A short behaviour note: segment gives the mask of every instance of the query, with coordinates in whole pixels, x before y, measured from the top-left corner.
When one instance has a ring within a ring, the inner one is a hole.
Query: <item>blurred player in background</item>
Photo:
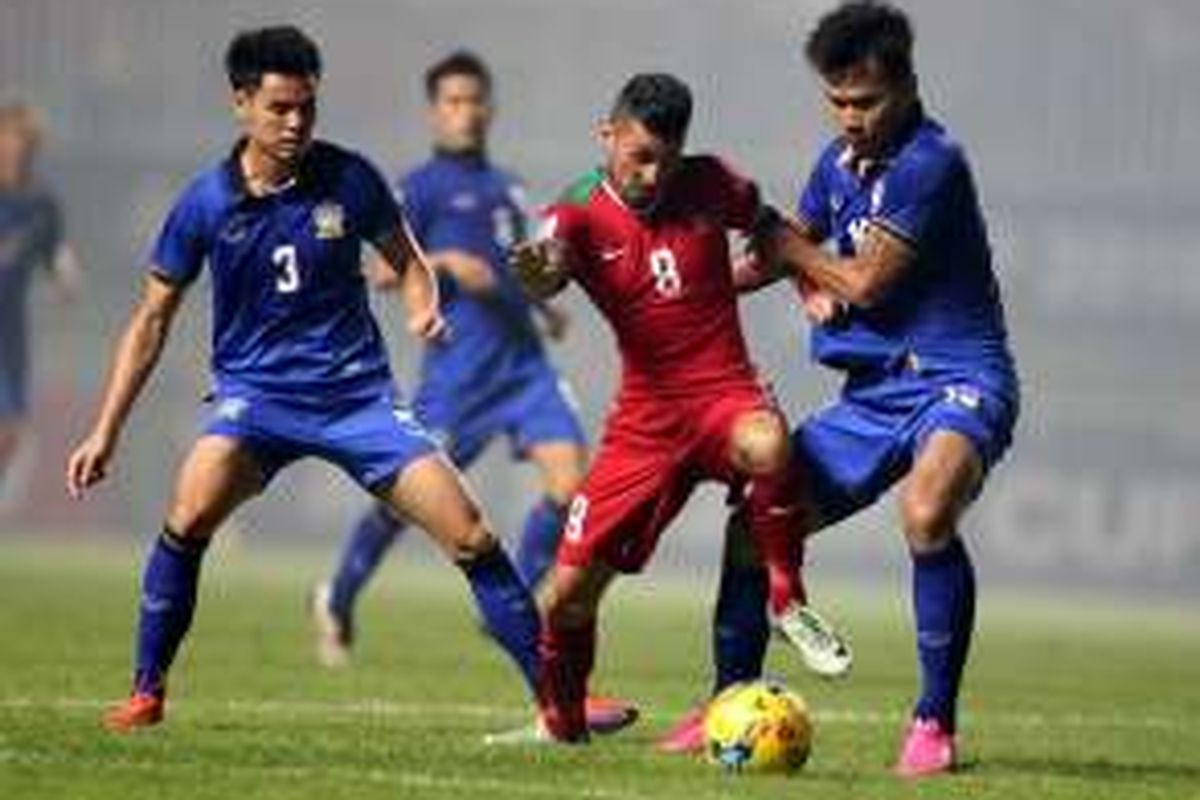
[[[50,192],[35,179],[35,161],[43,136],[43,127],[37,112],[25,103],[0,103],[0,491],[4,486],[7,469],[16,453],[28,402],[29,358],[29,328],[27,305],[32,276],[39,269],[45,269],[52,278],[59,298],[70,301],[78,294],[81,275],[75,255],[63,238],[61,215],[58,202]]]
[[[441,441],[454,464],[467,469],[495,437],[508,436],[515,457],[530,460],[540,471],[544,494],[528,513],[516,558],[517,570],[533,590],[555,557],[566,504],[580,484],[586,457],[584,434],[565,384],[548,359],[533,314],[540,314],[551,339],[563,336],[568,321],[562,312],[544,302],[530,303],[508,266],[508,250],[527,233],[523,191],[516,178],[490,160],[486,141],[493,114],[493,81],[488,67],[471,52],[455,52],[430,67],[424,78],[434,142],[434,156],[399,181],[408,222],[438,274],[444,311],[452,333],[427,346],[414,407],[419,421]],[[333,666],[345,663],[354,634],[354,602],[406,524],[379,502],[360,519],[352,531],[334,578],[314,593],[313,610],[321,662]],[[389,288],[399,283],[394,271],[375,268],[379,286]]]
[[[783,632],[811,664],[849,655],[835,632],[807,607],[799,577],[799,501],[790,474],[786,422],[750,360],[740,322],[727,231],[735,230],[761,238],[782,223],[778,214],[761,203],[757,188],[712,157],[682,154],[693,109],[690,89],[671,74],[640,74],[625,84],[600,132],[607,164],[583,177],[547,213],[542,236],[516,251],[518,270],[534,295],[552,295],[572,280],[578,282],[613,326],[622,358],[622,382],[595,461],[571,505],[563,541],[543,597],[541,713],[537,726],[500,737],[506,741],[579,741],[587,738],[584,699],[594,660],[597,613],[601,597],[618,572],[639,572],[651,555],[660,536],[701,481],[716,480],[746,492],[747,517],[770,578],[766,603]]]
[[[847,375],[840,398],[802,424],[792,436],[797,470],[813,502],[812,531],[835,523],[873,503],[897,483],[902,526],[913,564],[913,599],[922,687],[896,767],[900,775],[917,776],[947,771],[954,766],[957,697],[974,625],[975,581],[971,560],[959,533],[960,518],[1010,444],[1018,412],[1019,389],[984,222],[971,171],[961,146],[923,110],[912,65],[913,34],[904,13],[886,4],[853,1],[822,17],[807,41],[806,56],[822,80],[828,107],[840,135],[823,151],[799,199],[796,224],[775,231],[775,256],[738,277],[745,289],[785,276],[797,277],[813,328],[811,346],[816,360]],[[737,595],[752,591],[753,571],[742,569],[724,575],[716,628],[731,639],[718,648],[717,676],[733,671],[760,673],[768,621],[751,607],[738,616]],[[671,737],[677,741],[701,742],[695,713]],[[821,246],[832,241],[836,255]]]
[[[411,333],[425,340],[435,340],[444,330],[435,282],[384,179],[361,156],[313,138],[321,60],[316,45],[298,29],[283,26],[241,33],[230,45],[226,59],[235,113],[244,134],[227,159],[195,178],[171,211],[154,252],[141,298],[119,342],[94,427],[68,459],[67,488],[76,497],[105,476],[132,406],[156,365],[183,297],[207,262],[212,280],[214,401],[203,432],[180,469],[165,521],[148,559],[143,578],[133,693],[105,716],[106,725],[117,732],[160,722],[163,718],[168,670],[192,620],[202,559],[211,536],[238,506],[263,490],[277,472],[300,457],[318,457],[341,468],[388,507],[426,530],[465,574],[489,631],[519,666],[532,688],[536,679],[539,620],[532,598],[457,472],[397,395],[382,338],[371,314],[361,266],[362,244],[370,244],[396,274]]]

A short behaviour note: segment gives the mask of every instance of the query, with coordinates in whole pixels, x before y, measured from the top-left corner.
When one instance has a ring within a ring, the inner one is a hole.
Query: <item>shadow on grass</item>
[[[1102,781],[1117,781],[1138,782],[1152,779],[1187,781],[1200,785],[1200,765],[1173,763],[1122,763],[1103,759],[1077,760],[1062,758],[1041,758],[997,757],[968,763],[960,766],[960,771],[980,775],[991,773],[1006,772]]]

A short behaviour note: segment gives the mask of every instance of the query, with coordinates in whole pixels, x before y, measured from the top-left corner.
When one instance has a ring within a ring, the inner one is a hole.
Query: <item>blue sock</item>
[[[207,540],[195,541],[181,538],[165,528],[152,549],[144,569],[137,638],[134,688],[138,693],[164,694],[166,676],[179,647],[191,624],[196,602],[198,578]]]
[[[493,551],[459,564],[469,583],[478,608],[490,635],[503,648],[519,667],[532,694],[536,697],[539,666],[538,642],[540,631],[539,613],[528,588],[521,579],[505,551],[498,544]]]
[[[766,610],[769,592],[767,571],[763,566],[733,564],[727,555],[723,565],[713,623],[713,652],[715,667],[714,695],[734,683],[757,679],[761,676],[770,634]]]
[[[346,544],[336,573],[331,586],[330,610],[348,627],[352,627],[354,605],[359,594],[376,570],[381,561],[404,527],[404,523],[395,519],[392,513],[382,504],[375,503],[356,523]]]
[[[564,517],[564,508],[549,497],[545,497],[531,508],[526,518],[523,533],[516,555],[516,568],[528,587],[532,589],[536,588],[555,561]]]
[[[922,693],[914,711],[916,717],[939,720],[949,732],[955,731],[957,698],[962,674],[966,661],[973,629],[976,591],[974,571],[969,556],[960,538],[956,537],[943,549],[934,553],[913,555],[913,597],[917,634],[917,644],[922,676]]]

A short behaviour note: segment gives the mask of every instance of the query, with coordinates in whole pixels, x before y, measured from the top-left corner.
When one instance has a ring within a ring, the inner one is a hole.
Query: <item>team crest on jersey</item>
[[[324,201],[313,208],[312,216],[316,239],[324,240],[339,239],[345,235],[345,212],[343,207],[335,201]]]

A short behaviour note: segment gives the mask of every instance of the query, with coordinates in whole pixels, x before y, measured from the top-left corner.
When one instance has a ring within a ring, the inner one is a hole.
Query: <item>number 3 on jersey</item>
[[[655,278],[655,291],[663,297],[672,298],[678,297],[682,291],[682,281],[677,266],[677,262],[674,254],[669,248],[661,247],[650,251],[649,260],[650,269]]]
[[[272,261],[279,270],[276,279],[276,288],[279,293],[284,294],[295,293],[300,287],[300,277],[298,263],[297,250],[293,244],[277,246],[272,254]]]

